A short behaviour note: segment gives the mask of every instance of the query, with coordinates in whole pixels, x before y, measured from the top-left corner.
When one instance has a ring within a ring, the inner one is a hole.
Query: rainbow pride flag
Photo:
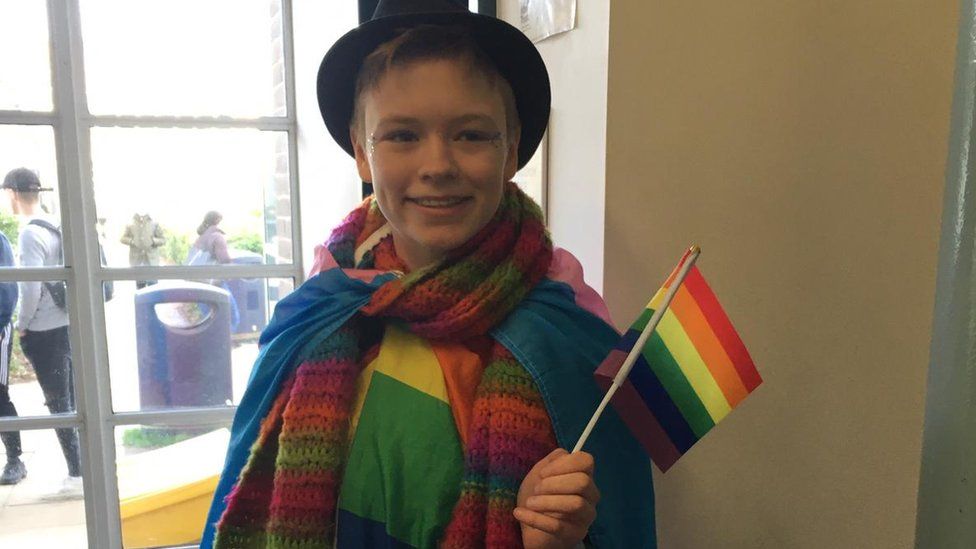
[[[624,384],[620,386],[611,403],[661,471],[666,471],[686,452],[762,382],[761,378],[747,350],[715,296],[696,266],[692,266],[635,363]],[[608,389],[654,312],[661,306],[666,292],[691,254],[689,250],[641,315],[628,330],[595,373],[597,381],[604,389]]]

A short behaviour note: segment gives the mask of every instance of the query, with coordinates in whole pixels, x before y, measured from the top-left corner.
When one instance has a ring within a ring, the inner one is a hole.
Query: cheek
[[[469,159],[464,164],[464,171],[471,181],[476,181],[483,186],[494,186],[504,182],[505,178],[505,159],[503,154],[499,153],[489,157],[483,156]]]

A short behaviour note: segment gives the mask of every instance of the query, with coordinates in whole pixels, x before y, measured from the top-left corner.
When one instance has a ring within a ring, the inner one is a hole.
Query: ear
[[[520,132],[515,134],[515,137],[509,142],[504,170],[504,180],[507,182],[511,180],[518,170],[518,165],[519,161],[518,156],[518,148],[520,140]]]
[[[357,170],[362,181],[369,183],[373,180],[369,164],[369,160],[361,139],[357,135],[353,129],[350,129],[350,137],[354,150],[354,155],[357,167]]]

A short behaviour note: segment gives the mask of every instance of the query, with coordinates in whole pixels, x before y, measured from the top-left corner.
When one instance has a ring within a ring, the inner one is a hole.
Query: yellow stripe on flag
[[[708,412],[713,422],[717,423],[732,411],[729,404],[719,386],[675,315],[668,309],[663,315],[656,329],[670,352]],[[650,305],[655,311],[663,300],[663,292],[659,292],[652,300]]]

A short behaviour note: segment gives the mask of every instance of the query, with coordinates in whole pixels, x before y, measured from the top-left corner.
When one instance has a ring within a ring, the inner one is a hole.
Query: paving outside
[[[17,485],[0,487],[0,547],[7,549],[26,547],[37,549],[87,547],[84,503],[82,499],[65,500],[56,496],[68,471],[53,429],[22,431],[23,460],[27,466],[28,477]],[[133,301],[134,285],[117,283],[115,298],[106,304],[106,313],[113,406],[117,410],[139,410],[139,383],[136,356],[135,319]],[[34,381],[10,385],[11,398],[21,416],[48,414],[39,385]],[[232,349],[232,374],[233,396],[235,403],[240,399],[257,351],[255,343],[238,344]],[[125,427],[115,432],[117,458],[122,459],[139,451],[125,448],[121,442]],[[197,466],[204,461],[209,469],[213,467],[213,455],[201,460],[187,460],[182,468]],[[123,494],[133,492],[133,486],[119,486]],[[0,463],[5,463],[6,457],[0,445]]]

